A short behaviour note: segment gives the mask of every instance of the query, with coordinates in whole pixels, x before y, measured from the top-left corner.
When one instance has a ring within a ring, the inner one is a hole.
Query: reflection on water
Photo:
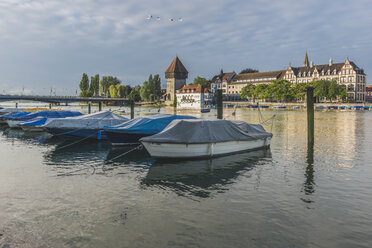
[[[227,156],[201,160],[177,161],[170,162],[158,161],[156,162],[150,167],[146,176],[142,181],[142,185],[151,186],[166,187],[174,191],[179,195],[187,195],[189,194],[200,197],[209,197],[212,192],[222,192],[228,189],[227,185],[233,183],[236,178],[242,173],[253,169],[262,159],[271,157],[270,150],[260,150]]]
[[[277,117],[274,122],[271,150],[250,152],[207,160],[171,161],[154,161],[144,149],[140,150],[133,147],[113,147],[107,142],[84,141],[75,144],[43,133],[29,133],[0,126],[0,247],[238,247],[369,247],[371,239],[372,207],[372,174],[370,144],[372,140],[372,112],[315,112],[315,145],[309,146],[306,139],[306,111],[261,111],[266,120],[276,113]],[[259,123],[258,111],[237,109],[235,118],[252,123]],[[212,110],[203,118],[215,118],[216,111]],[[225,108],[224,113],[229,116],[232,110]],[[143,107],[140,113],[151,112]],[[173,109],[160,109],[165,113]],[[199,117],[201,112],[191,112]],[[177,113],[188,114],[178,109]],[[270,130],[271,124],[264,127]]]

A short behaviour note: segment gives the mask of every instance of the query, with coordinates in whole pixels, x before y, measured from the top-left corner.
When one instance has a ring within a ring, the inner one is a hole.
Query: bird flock
[[[157,16],[158,17],[151,16],[153,15],[148,15],[146,19],[149,20],[153,20],[160,21],[161,19],[161,17]],[[177,18],[179,19],[175,18],[168,18],[168,21],[173,22],[177,22],[175,21],[182,22],[183,20],[183,18]]]

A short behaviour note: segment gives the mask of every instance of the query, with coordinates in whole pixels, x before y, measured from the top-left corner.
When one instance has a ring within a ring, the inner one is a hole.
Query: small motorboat
[[[273,108],[278,109],[286,109],[286,106],[284,105],[276,105],[278,106],[273,106]]]
[[[338,108],[338,106],[328,106],[326,107],[330,110],[337,110]]]
[[[57,112],[52,114],[54,115],[43,116],[39,116],[30,120],[19,123],[18,126],[23,129],[21,130],[35,132],[40,132],[44,131],[42,125],[44,125],[48,120],[58,118],[62,118],[78,116],[84,115],[82,113],[74,111],[55,111]]]
[[[201,108],[201,113],[209,113],[210,112],[210,108],[203,108],[202,110]]]
[[[196,119],[196,117],[183,115],[157,114],[157,115],[138,117],[118,125],[114,126],[105,126],[104,131],[110,142],[114,145],[127,145],[138,144],[140,138],[153,135],[158,133],[162,131],[165,127],[174,120],[181,119]]]
[[[104,126],[112,126],[120,124],[128,120],[128,118],[115,114],[109,111],[103,111],[95,113],[81,116],[47,120],[45,124],[41,126],[44,130],[56,136],[67,138],[85,138],[101,140],[108,138],[103,131]]]
[[[346,106],[340,106],[339,109],[341,110],[345,110],[346,108]]]
[[[140,139],[141,142],[152,157],[159,158],[175,159],[188,158],[213,157],[237,153],[245,151],[260,149],[264,149],[269,147],[272,134],[266,131],[261,125],[249,124],[243,121],[217,120],[207,120],[198,119],[194,120],[174,120],[161,132],[152,136],[145,137]]]
[[[269,108],[269,106],[267,105],[259,105],[259,108]]]
[[[302,107],[298,106],[293,106],[292,109],[300,109]]]
[[[38,117],[57,118],[63,118],[67,116],[76,116],[83,115],[79,112],[71,111],[67,111],[66,115],[64,112],[66,111],[55,111],[47,110],[49,111],[45,111],[25,112],[28,114],[24,115],[23,116],[24,112],[20,112],[23,114],[21,116],[11,117],[13,118],[8,118],[7,122],[10,128],[19,128],[19,124],[26,122]]]
[[[324,106],[320,105],[314,107],[316,108],[314,109],[319,110],[323,110],[324,108]]]

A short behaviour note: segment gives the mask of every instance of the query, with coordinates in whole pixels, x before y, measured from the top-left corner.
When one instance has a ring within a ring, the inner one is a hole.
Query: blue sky
[[[164,83],[164,72],[177,54],[190,73],[188,83],[198,76],[209,78],[218,73],[222,67],[225,71],[239,71],[247,67],[257,68],[261,71],[285,69],[291,61],[292,67],[301,65],[306,49],[315,64],[326,64],[331,56],[334,62],[344,61],[347,56],[359,66],[365,69],[367,75],[372,75],[372,1],[368,0],[345,1],[341,0],[324,1],[316,0],[238,0],[234,1],[204,0],[173,1],[165,0],[104,0],[89,1],[85,0],[0,0],[0,93],[18,93],[24,89],[24,93],[48,94],[51,88],[56,89],[57,95],[69,95],[74,94],[83,73],[117,76],[125,84],[137,85],[142,83],[151,74],[160,74]],[[145,19],[149,15],[162,17],[160,21]],[[170,23],[169,18],[179,19],[183,18],[183,22],[175,21]],[[367,76],[368,83],[372,83]]]

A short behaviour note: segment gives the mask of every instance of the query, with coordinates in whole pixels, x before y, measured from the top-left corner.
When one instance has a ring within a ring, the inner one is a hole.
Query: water
[[[264,119],[278,113],[272,128],[273,136],[271,150],[246,153],[209,160],[160,163],[155,161],[144,151],[136,151],[114,161],[110,160],[131,148],[114,149],[106,142],[85,142],[62,149],[67,143],[61,139],[51,138],[46,134],[31,134],[4,128],[0,128],[0,247],[372,247],[372,156],[370,144],[372,140],[372,112],[331,111],[315,113],[315,150],[308,149],[306,137],[306,113],[302,111],[263,111]],[[231,116],[232,110],[225,110],[225,117],[258,123],[258,111],[238,109],[236,117]],[[202,116],[212,118],[217,113],[213,112]],[[151,109],[142,109],[140,114],[146,114]],[[264,127],[270,131],[272,125],[268,124]],[[171,112],[162,108],[161,112]]]

